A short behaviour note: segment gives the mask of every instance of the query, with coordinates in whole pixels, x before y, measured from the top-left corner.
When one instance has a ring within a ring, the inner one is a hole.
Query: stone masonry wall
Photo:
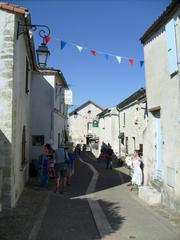
[[[12,126],[12,97],[13,75],[13,54],[14,42],[13,44],[14,36],[14,15],[4,11],[0,11],[0,59],[0,110],[1,114],[0,121],[0,166],[3,171],[3,181],[2,198],[3,206],[11,206],[11,162]]]

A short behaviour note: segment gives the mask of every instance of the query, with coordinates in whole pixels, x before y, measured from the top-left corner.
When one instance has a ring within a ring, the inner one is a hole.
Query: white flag
[[[81,52],[83,49],[83,47],[76,45],[76,46],[80,53],[81,53]]]
[[[121,63],[121,57],[120,56],[116,56],[116,58],[119,64]]]
[[[31,40],[33,36],[33,32],[32,29],[29,29],[29,36]]]
[[[69,88],[68,91],[66,88],[64,91],[64,100],[65,104],[72,104],[72,92]]]

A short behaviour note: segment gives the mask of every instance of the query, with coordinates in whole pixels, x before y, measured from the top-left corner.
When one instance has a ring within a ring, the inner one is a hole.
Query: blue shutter
[[[169,73],[170,75],[177,71],[178,71],[177,58],[176,40],[175,27],[175,23],[174,18],[167,23],[165,27],[166,33],[167,44],[168,56],[168,61]]]

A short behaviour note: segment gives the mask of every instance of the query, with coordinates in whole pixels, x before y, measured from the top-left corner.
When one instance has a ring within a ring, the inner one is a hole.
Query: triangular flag
[[[121,57],[120,56],[116,56],[116,58],[119,64],[121,63]]]
[[[93,54],[92,55],[96,56],[96,50],[91,50],[89,51]]]
[[[63,41],[61,41],[61,50],[64,48],[67,43]]]
[[[142,67],[144,65],[144,61],[140,61],[140,66]]]
[[[76,45],[76,46],[80,53],[81,53],[81,52],[83,49],[83,47]]]
[[[47,44],[52,37],[49,35],[45,35],[44,39],[46,44]]]
[[[106,60],[108,60],[109,59],[109,55],[108,54],[104,54]]]
[[[134,60],[135,59],[131,58],[130,57],[129,62],[132,66],[134,62]]]
[[[30,39],[33,37],[33,33],[32,29],[29,29],[29,33]]]

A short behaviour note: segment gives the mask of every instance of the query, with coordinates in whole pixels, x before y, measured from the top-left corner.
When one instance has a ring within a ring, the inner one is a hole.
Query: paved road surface
[[[105,170],[105,163],[98,163],[90,153],[83,153],[75,165],[75,174],[73,177],[71,186],[67,188],[67,194],[53,193],[54,185],[52,180],[47,189],[42,189],[35,187],[31,184],[26,187],[16,209],[8,211],[0,215],[0,240],[44,240],[96,240],[100,239],[109,240],[127,240],[131,239],[142,240],[180,240],[180,235],[177,234],[177,229],[171,225],[168,221],[140,200],[137,196],[136,191],[130,192],[127,183],[130,180],[128,175],[115,170]]]

